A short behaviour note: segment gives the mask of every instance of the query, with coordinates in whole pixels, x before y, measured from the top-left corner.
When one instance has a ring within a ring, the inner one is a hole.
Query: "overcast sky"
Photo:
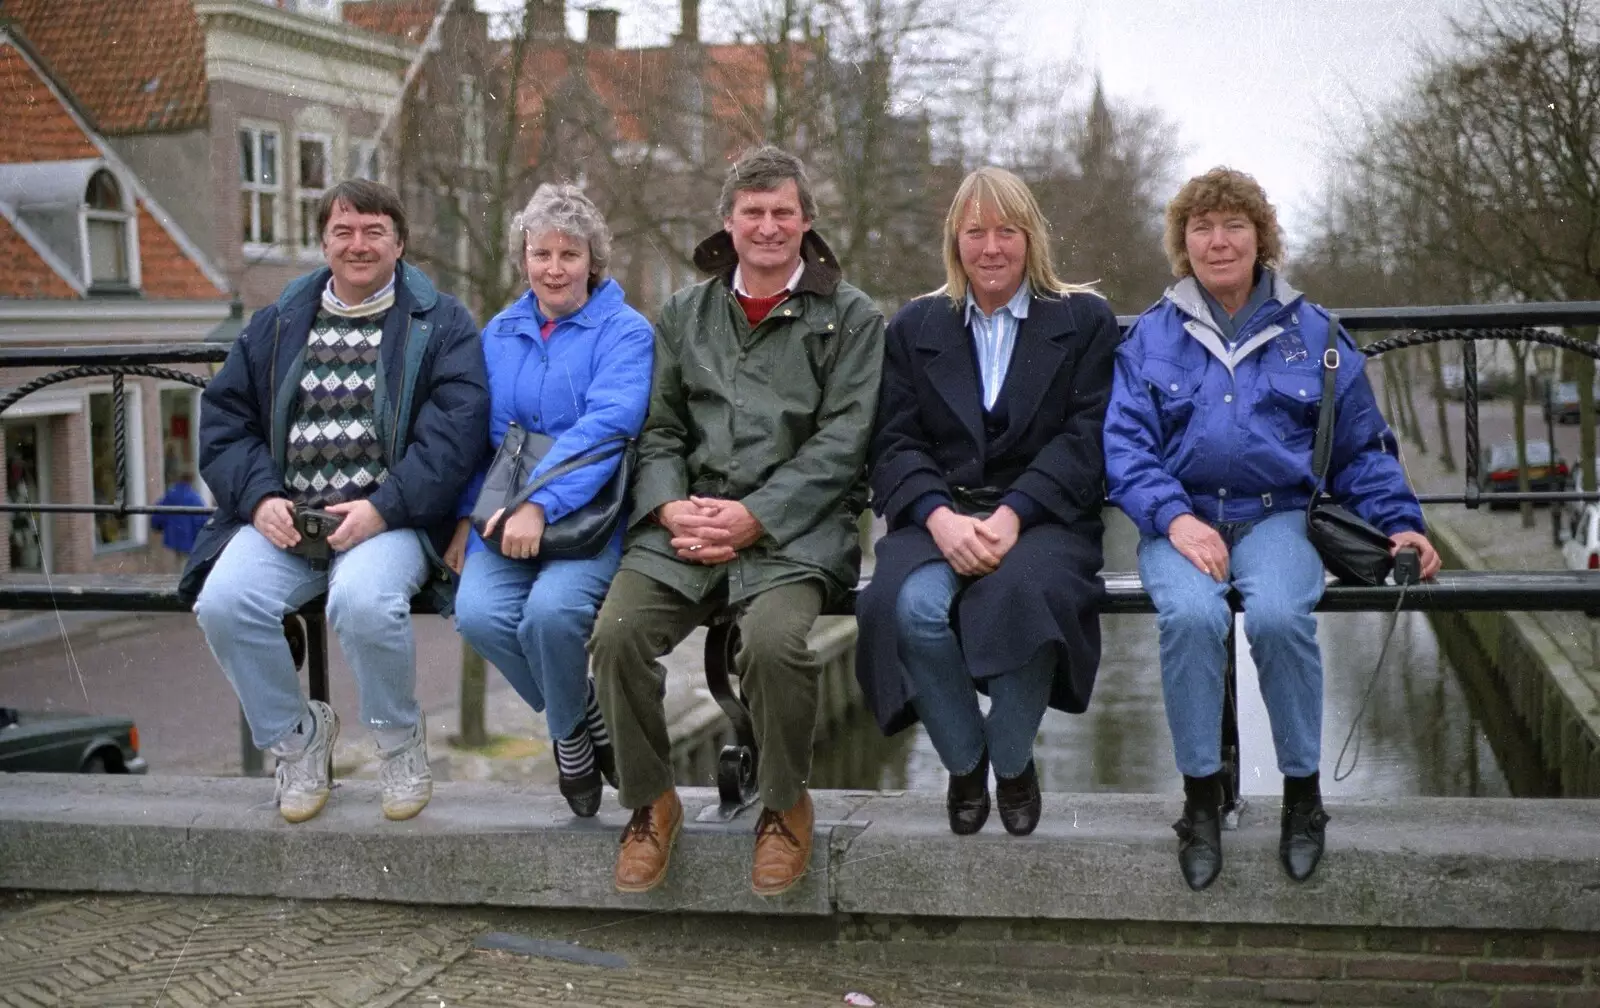
[[[1445,38],[1448,17],[1465,17],[1479,0],[997,0],[979,1],[973,41],[1047,59],[1075,59],[1100,73],[1109,94],[1160,107],[1177,126],[1185,177],[1223,162],[1256,175],[1275,202],[1294,242],[1309,214],[1333,151],[1359,137],[1363,113],[1401,91],[1412,71],[1416,47]],[[677,28],[677,5],[671,0],[604,0],[621,11],[621,45],[660,44]],[[716,5],[733,0],[703,0],[702,37],[717,41]],[[569,2],[571,31],[582,38],[584,21],[576,2]],[[481,9],[512,7],[517,0],[477,0]]]

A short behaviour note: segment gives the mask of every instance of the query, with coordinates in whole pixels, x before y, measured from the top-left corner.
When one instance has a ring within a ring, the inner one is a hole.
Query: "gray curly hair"
[[[524,262],[527,241],[551,231],[558,231],[573,238],[587,242],[590,256],[589,289],[594,290],[604,277],[611,257],[611,233],[600,210],[577,186],[565,183],[544,183],[539,186],[523,210],[514,216],[509,235],[509,243],[513,255],[520,264]]]

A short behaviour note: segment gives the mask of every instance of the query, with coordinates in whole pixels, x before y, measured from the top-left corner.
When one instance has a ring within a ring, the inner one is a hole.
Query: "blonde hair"
[[[1242,214],[1251,221],[1256,231],[1257,263],[1270,269],[1278,269],[1283,253],[1283,238],[1274,206],[1269,202],[1262,186],[1249,174],[1222,165],[1187,181],[1165,209],[1164,249],[1175,277],[1182,278],[1194,275],[1186,245],[1186,227],[1192,217],[1215,211]]]
[[[1035,293],[1043,295],[1065,295],[1079,293],[1100,294],[1092,285],[1067,284],[1057,276],[1050,252],[1049,226],[1028,186],[1015,174],[997,167],[984,166],[968,174],[958,188],[945,221],[943,255],[947,280],[942,290],[958,307],[965,304],[969,289],[969,279],[960,259],[959,230],[970,206],[981,212],[992,210],[999,220],[1023,230],[1027,244],[1025,276]]]

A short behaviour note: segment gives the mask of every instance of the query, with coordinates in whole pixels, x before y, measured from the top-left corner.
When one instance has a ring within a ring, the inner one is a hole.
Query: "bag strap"
[[[596,443],[588,454],[570,459],[546,471],[527,485],[510,487],[502,508],[509,512],[514,505],[555,480],[581,468],[606,460],[622,453],[632,439],[625,435],[613,435]]]
[[[1329,313],[1328,345],[1323,354],[1322,363],[1323,388],[1313,452],[1312,473],[1315,484],[1313,500],[1322,493],[1331,456],[1333,432],[1336,410],[1336,381],[1340,360],[1337,344],[1339,329],[1339,320],[1337,314]]]

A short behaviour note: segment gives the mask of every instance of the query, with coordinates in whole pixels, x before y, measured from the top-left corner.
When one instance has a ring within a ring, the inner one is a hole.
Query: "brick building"
[[[15,347],[103,343],[169,342],[201,339],[229,316],[228,284],[224,275],[124,159],[93,127],[89,116],[14,25],[0,24],[0,94],[7,95],[8,111],[0,131],[0,346]],[[0,418],[4,436],[5,498],[17,501],[111,503],[115,498],[114,421],[109,379],[88,379],[46,388],[19,401]],[[0,515],[0,570],[77,571],[144,567],[149,523],[141,517],[59,515]],[[127,382],[128,501],[135,504],[156,500],[167,482],[194,466],[198,392],[183,383],[136,378]],[[15,386],[39,374],[39,369],[0,371],[0,386]]]
[[[405,76],[417,53],[417,46],[344,23],[336,0],[0,0],[0,17],[12,20],[88,116],[96,129],[218,265],[249,311],[273,301],[288,281],[321,263],[319,236],[315,234],[314,207],[324,188],[350,176],[385,177],[387,154],[373,139],[397,104]]]
[[[231,294],[249,311],[273,301],[288,281],[323,263],[313,213],[325,187],[349,176],[386,178],[392,154],[376,140],[394,114],[418,45],[346,23],[336,0],[0,0],[6,114],[0,119],[0,226],[0,283],[0,345],[195,341],[237,331],[238,321],[226,325]],[[60,503],[110,502],[115,482],[109,457],[110,397],[92,385],[55,388],[26,398],[3,417],[9,490]],[[151,547],[147,519],[56,515],[33,521],[0,522],[10,548],[0,552],[0,567],[74,571],[170,565],[171,558]],[[129,502],[151,502],[194,461],[199,406],[193,390],[138,380],[129,382],[129,455]],[[30,374],[0,373],[0,386],[15,386]]]

